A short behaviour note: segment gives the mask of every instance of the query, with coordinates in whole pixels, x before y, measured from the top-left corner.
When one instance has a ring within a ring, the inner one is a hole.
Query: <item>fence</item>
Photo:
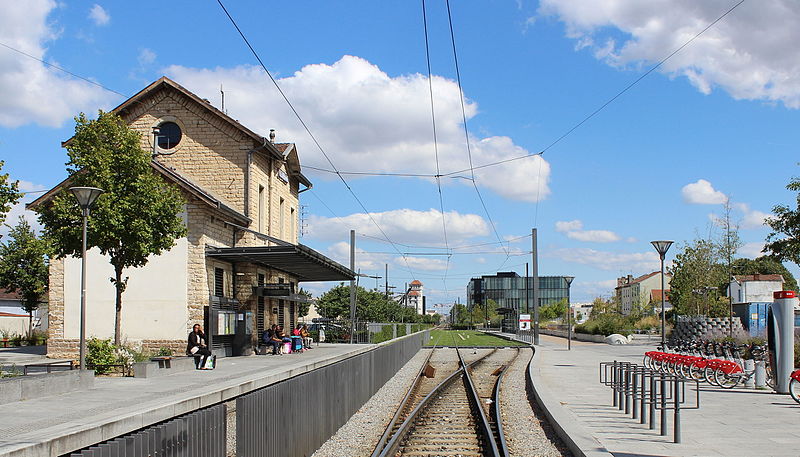
[[[639,419],[641,424],[645,424],[649,410],[650,430],[655,429],[656,411],[660,409],[660,435],[667,436],[667,410],[673,410],[673,440],[676,444],[681,442],[681,410],[700,408],[699,382],[695,380],[660,372],[635,363],[614,361],[612,362],[600,362],[600,383],[612,388],[612,405],[627,414],[631,414],[633,419]],[[686,383],[695,383],[696,398],[693,405],[687,406]]]
[[[70,454],[71,457],[194,457],[226,457],[226,408],[224,403],[196,411],[146,428]]]
[[[360,344],[379,343],[421,331],[433,326],[431,324],[419,323],[385,323],[363,322],[356,321],[353,342]],[[326,343],[351,343],[351,321],[343,320],[315,319],[309,326],[310,334],[315,341],[319,341],[320,331],[324,332]]]
[[[237,455],[252,457],[267,456],[299,456],[310,455],[329,438],[390,378],[420,349],[430,333],[426,331],[307,373],[238,397],[236,401],[236,447]],[[286,413],[276,417],[276,412]]]

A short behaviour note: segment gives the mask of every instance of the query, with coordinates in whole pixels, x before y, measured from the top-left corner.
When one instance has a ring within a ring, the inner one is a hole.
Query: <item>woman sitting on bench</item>
[[[196,369],[203,369],[205,366],[207,358],[212,355],[207,346],[205,337],[200,324],[194,324],[192,332],[188,335],[187,350],[187,355],[195,357]]]

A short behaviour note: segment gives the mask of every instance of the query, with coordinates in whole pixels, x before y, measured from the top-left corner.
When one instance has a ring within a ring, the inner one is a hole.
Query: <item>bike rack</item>
[[[654,431],[656,420],[656,411],[660,409],[660,436],[667,436],[667,410],[673,410],[673,438],[675,443],[681,443],[681,410],[692,409],[699,409],[700,405],[699,385],[698,381],[680,376],[660,372],[635,363],[622,361],[600,362],[599,368],[600,382],[612,389],[612,405],[636,419],[642,424],[646,423],[648,408],[650,421],[649,428]],[[696,397],[692,405],[686,405],[686,382],[695,384]]]

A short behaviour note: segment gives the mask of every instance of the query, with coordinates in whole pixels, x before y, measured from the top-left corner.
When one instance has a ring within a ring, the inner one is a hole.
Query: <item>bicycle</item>
[[[792,398],[798,403],[800,403],[800,369],[796,369],[790,374],[791,379],[789,385],[789,392]]]
[[[715,372],[714,377],[717,385],[723,388],[731,389],[742,383],[754,378],[756,370],[755,369],[745,372],[743,368],[744,359],[740,356],[740,350],[748,348],[747,345],[733,347],[734,360],[721,364]],[[774,387],[774,382],[768,360],[766,360],[766,348],[754,345],[749,347],[754,360],[765,361],[766,365],[766,384],[770,387]],[[797,391],[800,393],[800,386]]]

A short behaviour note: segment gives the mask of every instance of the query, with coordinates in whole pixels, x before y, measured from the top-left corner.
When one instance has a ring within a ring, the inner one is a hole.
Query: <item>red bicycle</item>
[[[790,374],[791,379],[789,385],[789,391],[791,396],[796,402],[800,403],[800,369],[796,369]]]

